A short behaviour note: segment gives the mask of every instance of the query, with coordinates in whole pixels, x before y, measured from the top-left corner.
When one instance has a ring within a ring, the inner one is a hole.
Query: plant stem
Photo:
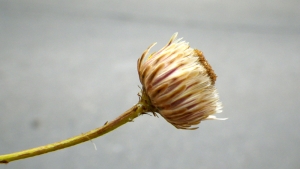
[[[112,121],[105,124],[101,127],[95,129],[83,134],[58,142],[38,147],[9,154],[4,155],[0,155],[0,164],[3,163],[7,164],[8,163],[12,161],[23,159],[39,155],[58,150],[73,146],[90,140],[103,135],[117,128],[126,123],[131,121],[142,113],[144,112],[143,109],[143,105],[139,103],[134,106],[119,116],[119,117]]]

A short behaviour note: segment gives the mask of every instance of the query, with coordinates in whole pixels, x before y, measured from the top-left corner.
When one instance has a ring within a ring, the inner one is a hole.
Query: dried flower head
[[[148,98],[147,107],[148,111],[157,112],[169,122],[177,128],[182,129],[196,129],[199,127],[191,127],[198,124],[203,120],[212,119],[224,120],[213,116],[213,114],[221,112],[221,104],[214,84],[217,76],[203,55],[201,51],[191,48],[188,43],[179,39],[176,40],[177,33],[175,33],[167,44],[162,49],[147,56],[149,51],[156,43],[152,44],[142,55],[137,64],[140,82],[143,84],[142,94],[142,98]]]
[[[221,104],[218,95],[214,86],[217,77],[209,64],[206,60],[201,51],[189,47],[188,43],[180,40],[175,40],[177,33],[171,37],[171,39],[168,44],[157,52],[147,56],[149,51],[154,44],[149,47],[138,60],[138,71],[140,80],[143,86],[138,103],[110,122],[106,122],[103,126],[71,138],[58,142],[22,151],[9,154],[0,155],[0,164],[6,164],[12,161],[23,159],[51,152],[78,144],[95,138],[110,132],[128,122],[130,122],[141,114],[152,112],[155,116],[157,112],[178,129],[196,129],[195,125],[199,124],[202,120],[211,119],[219,119],[212,115],[221,111]]]

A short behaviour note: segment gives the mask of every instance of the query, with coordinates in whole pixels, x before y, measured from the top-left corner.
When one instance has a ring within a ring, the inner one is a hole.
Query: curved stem
[[[0,155],[0,164],[3,163],[8,163],[12,161],[23,159],[39,155],[58,150],[62,149],[82,143],[103,135],[115,129],[139,116],[140,114],[144,112],[143,109],[143,105],[141,104],[137,104],[112,121],[107,123],[103,126],[95,129],[83,134],[58,142],[38,147],[9,154],[4,155]]]

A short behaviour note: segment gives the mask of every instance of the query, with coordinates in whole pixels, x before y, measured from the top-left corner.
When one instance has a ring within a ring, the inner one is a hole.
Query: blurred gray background
[[[101,168],[136,169],[214,169],[229,168],[233,169],[282,168],[299,168],[300,164],[300,65],[300,0],[259,0],[239,2],[231,0],[225,1],[209,0],[195,1],[173,0],[162,0],[142,1],[137,0],[119,1],[112,0],[100,1],[93,0],[83,1],[0,0],[0,154],[10,153],[62,140],[88,131],[102,125],[107,121],[113,119],[136,103],[140,85],[136,68],[136,61],[147,47],[154,42],[159,42],[152,51],[158,50],[167,43],[173,33],[177,32],[193,47],[202,50],[218,75],[217,86],[225,110],[218,117],[228,117],[228,121],[205,121],[201,123],[198,130],[193,131],[177,130],[163,119],[145,115],[107,135],[77,146],[37,157],[14,162],[7,165],[0,165],[0,169],[20,168],[25,169],[39,168],[44,169],[97,169]],[[98,147],[96,152],[93,143]]]

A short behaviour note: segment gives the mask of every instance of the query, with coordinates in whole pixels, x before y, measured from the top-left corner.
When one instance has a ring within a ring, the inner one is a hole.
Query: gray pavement
[[[150,2],[134,0],[128,1],[45,1],[35,0],[27,1],[21,0],[9,1],[0,0],[0,155],[59,141],[80,134],[102,125],[107,121],[115,118],[138,101],[139,83],[136,67],[136,61],[143,51],[153,42],[158,42],[153,51],[158,49],[166,43],[174,32],[179,32],[179,36],[190,42],[190,46],[202,50],[218,75],[217,86],[225,110],[218,117],[228,117],[228,121],[206,121],[201,124],[199,129],[194,131],[177,130],[163,119],[150,116],[142,116],[107,135],[77,146],[37,157],[14,162],[7,165],[0,165],[0,169],[20,168],[25,169],[39,168],[44,169],[80,169],[84,168],[153,169],[216,169],[299,168],[300,150],[300,65],[300,1],[294,0],[252,1],[238,2],[232,1],[196,1],[170,0],[162,1],[154,0]],[[97,147],[96,151],[93,142]]]

